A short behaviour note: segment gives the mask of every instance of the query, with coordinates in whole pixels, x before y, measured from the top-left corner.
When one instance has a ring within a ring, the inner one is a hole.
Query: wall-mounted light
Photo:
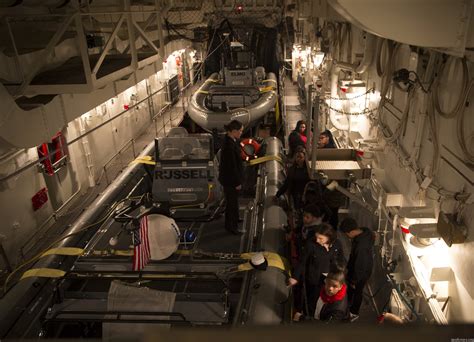
[[[314,54],[313,59],[313,63],[315,66],[315,67],[319,68],[323,61],[325,56],[324,52],[318,51]]]

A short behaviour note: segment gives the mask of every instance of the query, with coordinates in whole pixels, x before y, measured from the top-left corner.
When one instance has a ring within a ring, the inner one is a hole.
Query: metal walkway
[[[298,96],[298,92],[297,85],[292,83],[291,78],[287,77],[284,83],[284,96],[283,100],[285,108],[284,109],[285,117],[284,115],[285,135],[285,146],[288,147],[288,136],[291,132],[295,128],[297,121],[306,119],[306,108],[305,104],[301,104]]]

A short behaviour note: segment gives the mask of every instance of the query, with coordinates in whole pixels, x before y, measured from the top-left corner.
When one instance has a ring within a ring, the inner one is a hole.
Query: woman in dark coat
[[[302,146],[304,148],[306,145],[307,140],[306,133],[306,122],[303,120],[299,120],[296,125],[295,129],[291,132],[288,138],[289,140],[289,157],[292,158],[296,152],[298,146]]]
[[[243,124],[237,120],[233,120],[227,125],[225,125],[226,133],[221,151],[221,158],[219,166],[219,181],[223,187],[226,200],[225,223],[225,229],[234,234],[238,234],[239,211],[238,202],[238,196],[239,192],[242,188],[243,178],[243,166],[241,156],[240,147],[238,141],[243,131]]]
[[[294,273],[294,278],[290,278],[290,285],[295,285],[300,281],[304,281],[305,287],[306,300],[308,308],[307,315],[313,315],[318,297],[322,287],[325,275],[331,271],[344,269],[345,263],[341,242],[337,238],[337,233],[330,225],[323,223],[317,228],[314,239],[308,240],[303,251],[301,261]],[[294,308],[299,312],[303,308]]]
[[[295,210],[302,209],[302,198],[306,184],[309,180],[308,170],[306,164],[306,154],[304,150],[299,150],[296,154],[295,160],[292,166],[288,170],[287,176],[283,184],[277,192],[276,195],[277,198],[283,194],[288,191],[293,201],[294,206]]]

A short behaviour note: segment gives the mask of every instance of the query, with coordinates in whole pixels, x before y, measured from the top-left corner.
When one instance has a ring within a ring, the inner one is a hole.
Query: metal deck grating
[[[357,170],[361,169],[357,161],[345,160],[317,160],[316,163],[316,169],[319,170]]]

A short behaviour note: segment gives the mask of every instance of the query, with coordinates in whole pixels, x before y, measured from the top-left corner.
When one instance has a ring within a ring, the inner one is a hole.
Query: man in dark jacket
[[[239,192],[242,188],[243,176],[243,166],[241,157],[240,148],[238,141],[243,131],[243,124],[237,120],[233,120],[227,125],[225,125],[226,133],[221,151],[221,158],[219,166],[219,181],[223,187],[226,200],[225,223],[225,229],[234,234],[238,234],[239,211],[238,202],[238,196]]]
[[[358,227],[357,223],[354,219],[349,217],[342,221],[340,227],[341,232],[345,233],[352,241],[351,251],[347,267],[348,298],[351,303],[350,311],[351,321],[356,320],[359,316],[359,312],[363,297],[363,291],[365,286],[371,275],[373,267],[374,251],[374,234],[370,229],[363,227]]]

